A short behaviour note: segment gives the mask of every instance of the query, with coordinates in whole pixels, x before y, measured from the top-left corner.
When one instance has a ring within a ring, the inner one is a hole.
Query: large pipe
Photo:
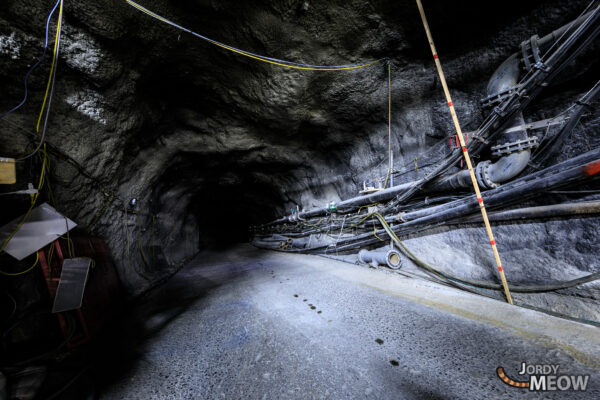
[[[543,194],[548,190],[570,185],[581,180],[589,179],[600,174],[600,148],[599,148],[539,172],[520,179],[508,185],[482,193],[483,200],[490,209],[497,208],[529,199]],[[415,214],[420,214],[419,218],[397,224],[392,225],[392,229],[398,234],[414,233],[429,227],[441,225],[477,212],[479,205],[473,196],[441,206],[431,207],[428,214],[422,210]],[[375,244],[379,239],[373,237],[373,232],[358,235],[354,239],[339,241],[335,250],[340,252]],[[311,252],[326,251],[326,246],[310,248]],[[382,229],[375,233],[381,237],[387,236],[386,232]]]
[[[578,163],[562,165],[551,171],[540,171],[540,176],[532,180],[522,178],[517,184],[488,191],[482,196],[491,208],[511,204],[521,200],[544,194],[547,190],[564,185],[564,180],[572,182],[577,179],[587,178],[600,174],[600,161],[590,162],[590,157],[584,157]],[[430,226],[461,224],[481,221],[481,216],[472,214],[477,209],[474,201],[470,198],[456,201],[441,208],[437,206],[406,215],[411,221],[410,223],[396,224],[392,228],[399,234],[412,234],[423,230]],[[492,212],[488,214],[490,221],[515,221],[519,220],[595,214],[600,214],[600,200],[531,207],[512,210]],[[372,233],[359,235],[352,243],[344,240],[336,247],[336,251],[343,251],[376,243],[378,240],[373,239]],[[314,250],[326,250],[326,246],[316,245]],[[394,222],[394,218],[385,218],[388,223]],[[385,231],[379,230],[377,235],[385,235]],[[265,247],[256,242],[252,243],[258,247]],[[595,151],[596,157],[600,157],[600,151]]]
[[[386,265],[392,269],[399,269],[402,265],[400,254],[396,249],[392,249],[385,251],[369,251],[364,249],[359,252],[358,257],[359,261],[363,263],[369,264],[375,267],[379,265]]]
[[[590,33],[582,43],[577,41],[584,33],[578,32],[575,38],[570,38],[564,43],[545,61],[548,67],[560,66],[552,70],[552,77],[564,67],[565,55],[568,50],[573,50],[568,57],[573,58],[583,50],[598,34],[595,24],[598,18],[597,12],[600,7],[596,7],[593,11],[568,24],[556,31],[539,40],[545,43],[560,37],[568,28],[578,29],[589,16],[594,18],[585,25],[585,33]],[[379,191],[369,195],[355,197],[339,203],[338,208],[361,206],[377,202],[385,202],[414,188],[419,187],[429,179],[423,179]],[[331,211],[328,207],[324,207],[284,217],[261,226],[263,228],[289,222],[294,222],[300,219],[311,218],[326,214]],[[433,183],[428,184],[429,190],[452,189],[463,187],[464,173],[460,172],[455,176],[449,176],[438,178],[437,185]],[[501,77],[499,70],[505,71],[507,75],[512,76],[515,64],[515,60],[518,61],[518,56],[513,55],[503,63],[493,75],[501,82],[488,89],[494,89],[501,85],[510,85],[511,80],[506,77]],[[513,130],[515,126],[521,125],[515,121],[507,125],[513,129],[504,129],[505,138],[507,133],[519,132],[519,129]],[[538,92],[531,92],[526,100],[521,101],[526,105],[530,99],[535,97]],[[527,85],[537,79],[538,75],[533,74],[524,85]],[[511,103],[503,107],[504,112],[510,111]],[[486,124],[487,128],[479,128],[484,131],[493,125],[491,121]],[[518,113],[514,120],[522,118],[522,114]],[[494,173],[494,176],[501,176],[501,174]],[[504,138],[500,137],[498,143]],[[542,90],[537,87],[537,91]]]
[[[516,177],[526,168],[531,157],[531,152],[528,148],[502,157],[496,163],[484,162],[479,165],[477,178],[480,186],[487,189],[494,188]],[[522,71],[520,53],[514,53],[503,62],[490,77],[487,88],[487,96],[494,96],[509,90],[517,85]],[[442,176],[427,185],[424,189],[430,191],[444,191],[470,187],[471,183],[469,173],[466,169],[456,173]],[[538,53],[545,50],[565,33],[569,29],[575,29],[589,17],[594,11],[590,11],[540,39],[536,34],[529,41],[534,48],[530,51]],[[528,138],[525,128],[515,129],[517,127],[522,127],[525,123],[522,112],[519,112],[498,139],[497,143],[500,145],[517,142]]]
[[[560,217],[561,216],[571,216],[595,214],[600,214],[600,201],[586,201],[582,202],[557,204],[544,206],[530,207],[511,210],[488,213],[489,221],[514,221],[532,219]],[[461,220],[459,223],[472,222],[481,222],[481,216],[475,215]]]
[[[547,47],[552,44],[557,40],[570,28],[575,29],[585,21],[594,11],[594,9],[585,14],[557,29],[541,38],[536,35],[532,36],[531,41],[535,41],[537,45],[541,51],[547,50]]]
[[[493,164],[489,160],[478,164],[476,168],[476,175],[480,186],[486,189],[491,189],[514,178],[525,169],[531,156],[530,150],[526,149],[503,156]],[[507,91],[517,85],[521,73],[519,55],[515,53],[502,63],[492,75],[488,83],[487,90],[488,97]],[[456,173],[442,176],[426,186],[425,190],[436,191],[444,191],[462,188],[467,188],[471,186],[469,171],[463,170]],[[498,139],[498,145],[517,142],[528,138],[525,128],[515,128],[525,125],[523,114],[519,112]]]
[[[410,182],[405,184],[404,184],[378,191],[370,194],[355,197],[336,204],[336,208],[339,210],[343,210],[344,208],[357,207],[387,201],[393,198],[397,195],[403,192],[415,184],[415,182]],[[294,222],[326,214],[331,211],[328,207],[324,207],[308,211],[302,212],[278,219],[263,226],[265,227],[288,222]]]
[[[568,169],[579,166],[585,165],[591,163],[600,158],[600,148],[597,148],[583,154],[547,168],[518,179],[499,188],[485,192],[484,200],[486,200],[488,195],[492,195],[496,193],[507,192],[524,185],[545,180],[555,176]],[[448,203],[404,213],[400,215],[401,220],[406,222],[418,219],[430,215],[446,211],[472,201],[472,198],[465,198]],[[488,204],[488,208],[498,208],[498,204]],[[387,222],[393,222],[392,217]]]

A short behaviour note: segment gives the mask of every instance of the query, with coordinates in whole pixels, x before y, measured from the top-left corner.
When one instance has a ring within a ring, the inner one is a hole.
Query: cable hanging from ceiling
[[[30,76],[35,69],[42,63],[46,56],[48,48],[49,43],[49,39],[50,21],[61,1],[62,0],[57,0],[53,8],[49,14],[46,21],[45,40],[43,53],[39,60],[28,70],[24,78],[24,96],[21,102],[16,106],[0,115],[0,119],[1,119],[22,107],[26,103],[28,96],[28,81]]]
[[[385,60],[386,59],[379,59],[357,64],[339,65],[325,66],[327,65],[315,65],[298,63],[280,59],[264,56],[240,49],[217,41],[195,32],[157,14],[135,2],[129,0],[125,0],[129,5],[146,14],[160,21],[222,48],[247,57],[260,61],[284,67],[305,70],[333,71],[357,69],[367,67]]]

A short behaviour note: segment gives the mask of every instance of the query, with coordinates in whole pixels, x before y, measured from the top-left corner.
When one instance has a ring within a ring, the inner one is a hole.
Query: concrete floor
[[[123,376],[104,389],[101,399],[353,399],[359,398],[412,399],[600,398],[600,329],[512,306],[423,280],[403,276],[390,270],[376,270],[315,256],[295,255],[261,251],[247,246],[241,246],[224,252],[203,254],[166,284],[148,295],[138,311],[143,316],[146,338],[137,349],[139,356]],[[519,379],[518,371],[523,361],[532,364],[560,364],[559,374],[590,374],[588,392],[561,392],[531,393],[526,389],[509,387],[496,377],[496,367],[503,366],[510,378]]]

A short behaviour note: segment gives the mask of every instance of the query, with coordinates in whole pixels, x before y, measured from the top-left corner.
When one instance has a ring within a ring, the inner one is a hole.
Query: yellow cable
[[[251,58],[268,63],[284,67],[302,70],[327,71],[332,71],[349,70],[363,68],[374,64],[380,62],[380,60],[374,61],[366,64],[355,66],[348,67],[330,68],[323,68],[303,67],[280,63],[258,57],[251,55],[217,43],[212,43],[218,46],[231,51],[245,56]]]
[[[391,171],[391,114],[391,77],[390,64],[388,61],[388,170],[385,182],[383,187],[385,190]]]
[[[389,235],[394,239],[396,239],[396,241],[400,242],[400,240],[398,237],[385,220],[385,219],[380,213],[376,212],[375,215],[377,217],[384,227],[384,228]]]
[[[359,212],[364,208],[372,207],[377,205],[380,203],[373,203],[373,204],[361,206],[358,210],[357,213],[361,213]]]
[[[56,203],[51,185],[50,179],[46,179],[45,181],[48,192],[48,196],[51,203],[54,207],[56,207]],[[50,166],[51,161],[47,153],[46,143],[40,150],[41,153],[44,158],[45,156],[47,160],[46,171],[46,175],[49,176],[51,167]],[[43,161],[42,157],[40,157],[40,160]],[[33,201],[33,197],[32,195],[32,199]]]
[[[209,38],[204,38],[202,39],[219,47],[250,58],[275,65],[290,68],[302,70],[329,71],[349,70],[363,68],[380,62],[381,60],[373,61],[365,64],[343,67],[332,68],[324,67],[319,68],[298,66],[278,62],[263,58],[231,47],[217,42],[213,40],[206,40]],[[194,34],[193,32],[178,26],[167,19],[160,16],[130,0],[125,0],[128,4],[149,15],[163,22],[181,29],[189,33]]]
[[[376,226],[374,218],[372,219],[373,223],[373,234],[378,240],[383,241],[384,241],[384,240],[380,238],[377,234]]]
[[[23,275],[29,272],[35,268],[39,261],[39,252],[36,252],[36,259],[33,265],[27,269],[23,271],[15,273],[8,273],[1,270],[0,269],[0,273],[1,275],[10,276],[16,276]]]
[[[37,188],[38,192],[34,196],[30,207],[19,223],[15,229],[3,243],[0,248],[0,252],[2,252],[13,237],[19,230],[29,216],[35,205],[39,196],[39,191],[40,191],[44,181],[46,163],[47,157],[44,157],[39,183]]]
[[[320,230],[322,229],[318,226],[314,224],[307,222],[302,221],[302,223],[303,225],[312,227],[318,230]]]
[[[54,48],[52,61],[49,78],[47,84],[42,106],[38,119],[36,127],[36,132],[39,132],[41,122],[42,118],[48,98],[52,80],[53,72],[55,68],[56,61],[58,53],[58,48],[59,38],[61,30],[63,9],[63,0],[61,0],[58,20]]]
[[[368,213],[358,222],[350,226],[352,228],[357,226],[364,222],[367,219],[373,215],[373,213]]]
[[[18,224],[16,228],[3,243],[0,248],[0,252],[2,252],[10,241],[19,230],[29,216],[35,205],[39,196],[39,193],[42,187],[44,179],[48,157],[44,148],[43,157],[43,163],[39,183],[37,189],[37,193],[31,197],[31,206]],[[39,116],[36,131],[39,132],[39,127],[51,85],[58,47],[58,42],[62,20],[63,0],[61,0],[61,3],[59,15],[59,19],[57,25],[56,37],[52,64],[46,91],[43,102],[42,109]]]

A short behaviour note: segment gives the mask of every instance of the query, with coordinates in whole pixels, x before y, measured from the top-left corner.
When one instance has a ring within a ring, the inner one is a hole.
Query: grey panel
[[[85,286],[92,260],[87,258],[64,259],[59,285],[57,289],[52,312],[55,313],[76,309],[81,307]]]
[[[27,220],[8,243],[4,250],[16,259],[21,260],[32,254],[55,240],[62,235],[74,228],[77,224],[60,214],[52,207],[45,203],[33,209]],[[22,217],[22,216],[0,228],[0,239],[3,241],[15,230]]]

